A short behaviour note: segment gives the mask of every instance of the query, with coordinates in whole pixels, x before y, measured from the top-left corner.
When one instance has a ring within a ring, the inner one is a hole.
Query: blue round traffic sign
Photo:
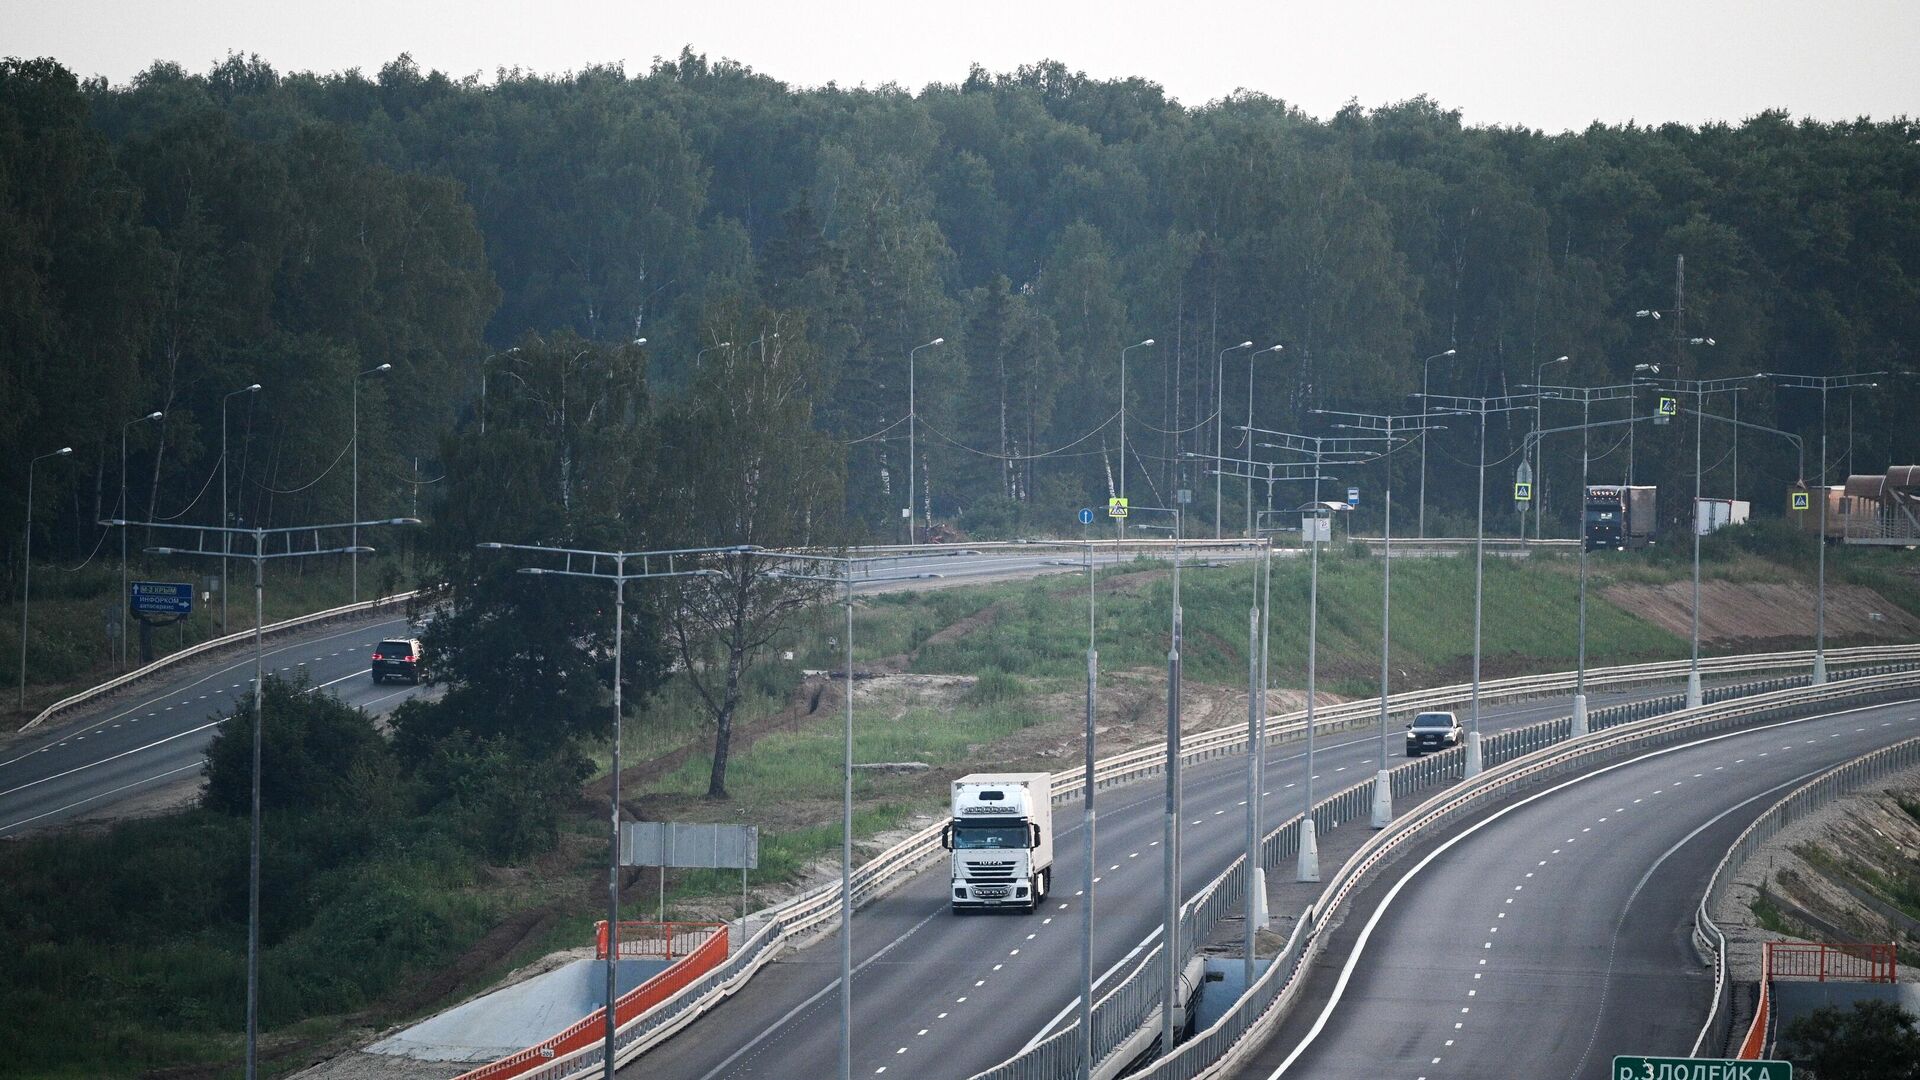
[[[1091,525],[1094,519],[1094,511],[1090,508],[1081,508],[1078,514],[1079,522],[1083,525]]]

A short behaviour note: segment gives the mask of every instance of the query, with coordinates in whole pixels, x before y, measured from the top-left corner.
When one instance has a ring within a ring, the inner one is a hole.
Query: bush
[[[463,843],[497,861],[508,861],[551,848],[557,841],[562,810],[578,797],[578,785],[591,770],[589,763],[570,747],[542,755],[499,736],[485,738],[458,729],[438,741],[419,772],[425,800],[434,811],[449,817]]]
[[[270,676],[266,680],[261,774],[263,810],[299,809],[311,811],[363,805],[362,786],[374,778],[394,774],[389,748],[364,713],[329,695],[311,693],[304,676],[289,681]],[[253,733],[253,696],[249,694],[220,728],[208,751],[203,803],[209,810],[244,816],[251,808]]]

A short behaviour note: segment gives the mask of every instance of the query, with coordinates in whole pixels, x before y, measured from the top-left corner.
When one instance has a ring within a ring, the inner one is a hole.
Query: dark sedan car
[[[1409,726],[1406,735],[1406,757],[1416,757],[1427,752],[1445,750],[1461,744],[1464,738],[1462,729],[1453,712],[1420,712]]]

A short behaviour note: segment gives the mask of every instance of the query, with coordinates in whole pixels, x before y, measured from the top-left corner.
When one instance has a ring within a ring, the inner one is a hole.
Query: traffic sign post
[[[185,616],[191,614],[194,590],[191,583],[178,583],[133,581],[129,584],[128,610],[136,614],[148,614]]]
[[[1791,1080],[1793,1073],[1791,1062],[1770,1060],[1701,1059],[1631,1056],[1614,1056],[1611,1080]]]

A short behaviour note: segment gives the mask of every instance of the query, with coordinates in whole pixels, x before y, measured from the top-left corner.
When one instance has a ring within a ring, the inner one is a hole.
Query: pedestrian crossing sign
[[[1531,488],[1532,486],[1530,482],[1517,482],[1514,486],[1514,498],[1516,502],[1527,502],[1531,500]]]
[[[1113,497],[1109,499],[1107,513],[1110,518],[1121,519],[1128,517],[1128,499],[1121,497]]]
[[[1807,511],[1810,507],[1810,496],[1808,492],[1796,491],[1791,494],[1791,508],[1796,511]]]

